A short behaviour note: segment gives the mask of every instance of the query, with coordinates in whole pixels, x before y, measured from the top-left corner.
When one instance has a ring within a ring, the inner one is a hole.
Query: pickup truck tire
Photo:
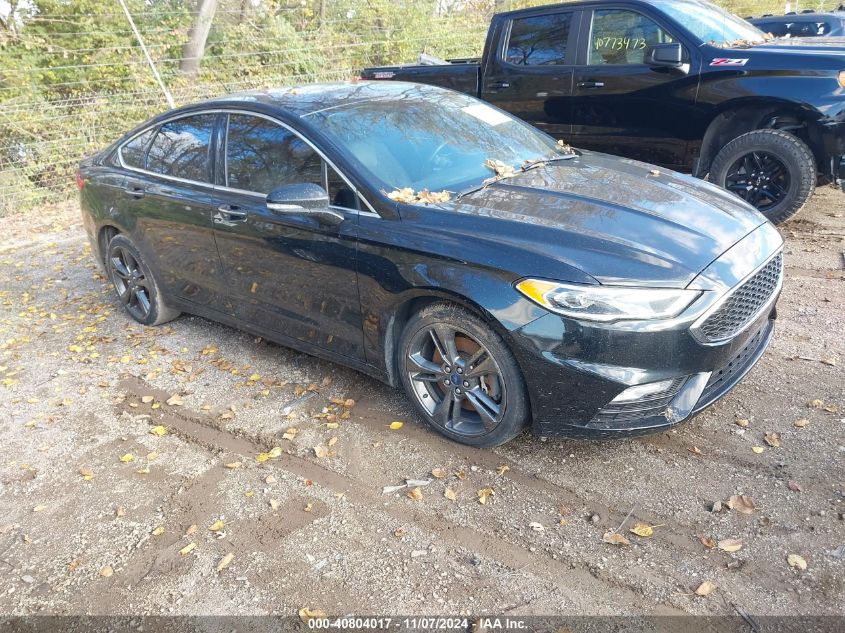
[[[452,440],[472,446],[487,448],[501,445],[519,435],[530,420],[529,400],[522,372],[503,338],[482,320],[463,308],[449,303],[436,303],[423,308],[409,320],[402,333],[397,350],[397,366],[404,389],[423,419],[434,429]]]
[[[759,129],[744,134],[727,143],[716,156],[711,166],[709,179],[716,184],[734,193],[754,206],[773,223],[778,224],[795,215],[813,195],[817,179],[816,163],[812,152],[801,139],[785,131],[773,129]]]

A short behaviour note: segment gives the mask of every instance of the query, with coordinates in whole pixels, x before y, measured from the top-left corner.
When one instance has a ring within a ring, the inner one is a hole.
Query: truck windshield
[[[746,21],[720,8],[705,2],[695,3],[693,11],[689,2],[679,2],[675,0],[653,0],[652,4],[695,36],[700,42],[720,46],[760,43],[765,41],[766,37],[763,32]]]
[[[366,170],[385,192],[406,188],[416,191],[456,191],[478,184],[496,174],[484,163],[489,160],[501,162],[518,170],[527,161],[546,160],[561,156],[564,152],[554,139],[506,113],[465,95],[432,87],[405,85],[390,95],[338,106],[306,115],[317,130],[340,147]]]

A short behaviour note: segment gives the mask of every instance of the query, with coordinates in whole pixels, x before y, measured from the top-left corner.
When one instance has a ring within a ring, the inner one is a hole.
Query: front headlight
[[[604,286],[591,286],[560,283],[536,279],[525,279],[515,285],[521,293],[552,312],[580,320],[611,322],[623,320],[647,320],[672,318],[680,314],[701,295],[702,291],[667,289],[635,288]]]

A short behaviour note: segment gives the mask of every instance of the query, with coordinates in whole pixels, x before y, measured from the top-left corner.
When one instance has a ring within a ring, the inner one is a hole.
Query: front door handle
[[[498,82],[491,82],[487,87],[491,90],[495,90],[506,89],[510,87],[510,82],[500,81]]]
[[[605,86],[604,82],[598,81],[582,81],[577,83],[577,88],[602,88]]]
[[[228,222],[241,222],[247,220],[247,213],[229,205],[223,205],[217,208],[218,213],[214,216],[214,220]]]

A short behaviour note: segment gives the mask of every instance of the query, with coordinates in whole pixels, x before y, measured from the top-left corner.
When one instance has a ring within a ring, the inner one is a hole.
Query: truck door
[[[481,98],[535,125],[553,136],[568,140],[572,129],[571,95],[581,12],[572,9],[547,7],[539,10],[521,12],[512,19],[500,21],[497,26],[498,32],[491,34],[491,45],[485,56],[485,65],[482,69],[480,93]]]
[[[584,34],[578,52],[578,63],[574,71],[572,145],[637,159],[678,169],[689,169],[687,146],[695,133],[694,110],[698,80],[698,67],[686,72],[677,69],[655,68],[644,63],[647,46],[678,41],[669,30],[650,17],[638,11],[620,8],[603,8],[585,12],[582,28]],[[690,55],[689,47],[685,47],[685,55]]]

